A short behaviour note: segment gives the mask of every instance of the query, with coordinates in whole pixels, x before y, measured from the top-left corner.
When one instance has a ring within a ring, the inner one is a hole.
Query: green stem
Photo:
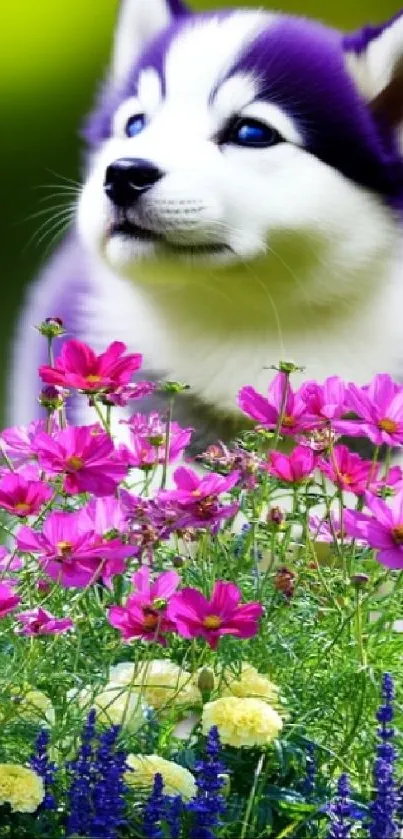
[[[240,839],[246,839],[247,833],[248,828],[253,806],[255,799],[257,787],[259,780],[263,767],[266,755],[262,754],[259,759],[255,772],[253,785],[250,793],[245,814],[245,818],[242,825],[242,830],[240,835]]]
[[[54,363],[53,342],[53,338],[52,336],[48,336],[47,340],[48,350],[48,355],[49,365],[54,368]]]
[[[105,417],[104,416],[100,408],[96,399],[95,397],[92,402],[92,407],[96,409],[95,410],[100,420],[103,429],[107,432],[108,432],[108,428]]]
[[[290,373],[284,373],[285,379],[284,389],[282,395],[279,414],[277,421],[273,441],[273,445],[269,447],[272,450],[276,450],[278,446],[282,426],[289,392],[290,386]]]
[[[161,489],[165,489],[167,480],[167,474],[169,459],[170,448],[171,428],[173,416],[174,398],[169,398],[168,409],[166,428],[165,453],[163,467],[161,482]]]
[[[360,588],[356,588],[356,601],[355,620],[356,640],[359,656],[359,660],[362,667],[365,668],[367,664],[367,658],[366,651],[364,646],[363,637],[362,612],[362,600]]]

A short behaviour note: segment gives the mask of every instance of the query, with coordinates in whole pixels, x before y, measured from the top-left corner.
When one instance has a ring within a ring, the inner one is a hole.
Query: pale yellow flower
[[[81,708],[87,708],[91,707],[95,709],[97,718],[104,725],[123,725],[129,732],[134,733],[145,723],[147,707],[137,692],[133,691],[129,692],[124,684],[108,683],[102,691],[93,697],[91,690],[87,688],[77,692],[70,691],[67,698],[76,698]]]
[[[14,689],[11,690],[16,710],[16,715],[21,719],[27,722],[44,725],[53,725],[55,721],[55,712],[51,701],[46,694],[38,690],[29,690],[26,692],[21,691],[21,693]]]
[[[216,726],[222,743],[237,747],[243,747],[265,746],[272,742],[282,729],[283,723],[279,714],[266,702],[260,699],[229,696],[218,699],[205,705],[203,709],[202,720],[203,733],[207,735],[211,728]]]
[[[243,662],[241,669],[241,673],[237,674],[230,668],[225,668],[220,685],[220,696],[235,696],[241,698],[258,698],[264,700],[274,707],[278,707],[279,703],[279,688],[263,674],[259,673],[257,669],[247,662]]]
[[[132,685],[137,692],[141,692],[142,696],[149,705],[156,709],[168,708],[171,704],[176,708],[183,706],[190,707],[201,704],[201,695],[191,674],[174,663],[166,659],[154,659],[139,666],[134,676],[135,665],[129,662],[125,662],[112,667],[110,671],[110,680],[116,684]]]
[[[13,812],[26,813],[34,813],[42,802],[45,796],[45,792],[43,782],[39,775],[31,769],[15,764],[0,764],[0,805],[9,804]]]
[[[130,785],[151,790],[153,787],[155,775],[159,774],[163,777],[164,787],[163,791],[165,795],[173,796],[180,796],[187,800],[195,796],[196,792],[196,786],[194,776],[185,768],[171,761],[166,760],[155,754],[149,755],[140,755],[128,754],[127,763],[131,770],[125,774],[125,781]]]

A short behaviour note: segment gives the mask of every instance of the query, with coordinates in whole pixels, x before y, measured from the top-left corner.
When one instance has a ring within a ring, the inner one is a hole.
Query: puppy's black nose
[[[154,164],[147,160],[138,158],[122,158],[117,160],[107,168],[104,185],[105,193],[116,206],[123,208],[127,208],[133,204],[137,199],[163,177],[164,173],[157,168]]]

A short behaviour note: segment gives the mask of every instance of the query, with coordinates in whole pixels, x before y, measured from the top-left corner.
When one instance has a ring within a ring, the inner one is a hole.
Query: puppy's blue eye
[[[127,121],[125,130],[128,137],[134,137],[140,133],[144,128],[146,124],[146,118],[144,114],[139,114],[134,116],[133,116]]]
[[[239,118],[234,121],[227,130],[224,142],[230,143],[246,147],[257,148],[270,147],[283,141],[282,137],[276,129],[264,123],[257,120],[245,118]]]

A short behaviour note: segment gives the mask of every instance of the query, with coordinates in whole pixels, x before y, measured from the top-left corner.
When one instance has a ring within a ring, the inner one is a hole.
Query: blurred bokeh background
[[[24,288],[32,279],[52,248],[52,242],[65,221],[64,210],[71,200],[70,187],[80,178],[80,145],[78,130],[91,105],[95,91],[106,70],[118,0],[19,0],[3,3],[0,37],[0,86],[1,108],[0,147],[1,186],[1,228],[0,389],[2,394],[9,344]],[[274,4],[266,3],[279,10],[305,14],[347,30],[369,23],[381,22],[399,10],[398,0],[330,0],[279,0]],[[265,6],[264,0],[198,0],[190,0],[193,8],[200,10],[226,5]]]

